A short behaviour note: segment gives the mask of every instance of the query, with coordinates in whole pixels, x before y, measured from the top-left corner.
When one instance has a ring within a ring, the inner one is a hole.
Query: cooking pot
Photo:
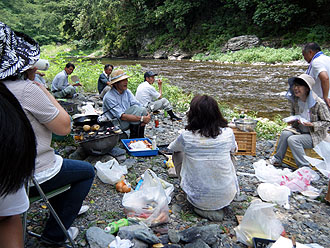
[[[75,126],[92,125],[99,123],[97,121],[98,115],[80,115],[80,116],[73,118],[73,122]]]
[[[87,153],[93,155],[102,155],[106,154],[112,150],[117,144],[119,139],[119,134],[114,133],[106,136],[100,137],[94,139],[81,141],[80,144]]]
[[[75,126],[91,125],[98,124],[98,117],[99,117],[96,113],[95,115],[77,115],[73,116],[73,121]],[[110,111],[118,105],[120,104],[116,104],[116,105],[102,113],[100,116],[101,117],[102,116],[109,111]]]

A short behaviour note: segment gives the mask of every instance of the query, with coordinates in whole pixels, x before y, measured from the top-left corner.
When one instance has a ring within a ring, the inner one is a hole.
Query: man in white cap
[[[141,105],[136,99],[129,89],[127,88],[129,76],[122,70],[118,69],[112,73],[111,78],[111,85],[113,86],[110,91],[107,92],[103,98],[103,110],[108,119],[116,119],[119,121],[120,127],[123,131],[130,129],[130,138],[143,138],[145,125],[150,122],[150,116],[146,108]]]
[[[166,98],[162,97],[162,83],[161,79],[158,79],[158,85],[159,91],[157,92],[155,88],[151,85],[155,82],[155,76],[159,75],[157,74],[152,71],[147,71],[144,75],[144,79],[145,81],[138,86],[136,93],[136,99],[145,107],[149,110],[154,112],[163,109],[169,114],[172,120],[181,121],[182,119],[174,114],[172,110],[172,107],[170,103]]]

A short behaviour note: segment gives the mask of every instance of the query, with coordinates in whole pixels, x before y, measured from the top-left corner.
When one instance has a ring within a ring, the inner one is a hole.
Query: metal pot
[[[80,142],[80,144],[87,153],[93,155],[102,155],[106,154],[112,150],[116,145],[118,142],[119,138],[119,134],[114,133],[109,135],[101,137],[96,138],[91,140],[85,140]]]
[[[80,116],[73,119],[73,122],[75,126],[92,125],[99,123],[97,121],[98,115],[83,115],[85,116]]]

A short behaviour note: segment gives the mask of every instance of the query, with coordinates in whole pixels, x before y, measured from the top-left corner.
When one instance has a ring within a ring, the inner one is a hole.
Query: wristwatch
[[[143,122],[143,116],[141,116],[140,122]]]

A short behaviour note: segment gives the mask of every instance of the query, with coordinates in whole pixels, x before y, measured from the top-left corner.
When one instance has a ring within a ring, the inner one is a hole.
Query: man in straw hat
[[[157,92],[155,88],[151,85],[155,82],[155,76],[159,75],[157,74],[152,71],[147,71],[144,75],[144,79],[145,81],[138,86],[136,93],[136,99],[145,107],[146,107],[152,111],[157,111],[161,109],[164,109],[170,116],[171,120],[176,121],[182,121],[182,119],[174,114],[170,103],[166,98],[162,97],[162,80],[158,78],[158,84],[159,92]]]
[[[78,228],[71,226],[78,214],[93,182],[95,174],[93,166],[89,163],[84,161],[65,159],[55,153],[53,148],[51,147],[52,133],[63,136],[69,134],[71,130],[71,118],[56,100],[52,94],[41,84],[34,81],[35,73],[37,69],[34,65],[39,59],[40,53],[40,49],[37,43],[29,37],[23,34],[12,31],[8,26],[0,22],[0,80],[11,92],[15,96],[19,102],[30,122],[36,137],[37,149],[37,155],[35,161],[35,169],[34,176],[45,193],[49,192],[64,186],[70,184],[71,188],[65,192],[51,199],[52,205],[57,213],[63,224],[68,231],[70,238],[73,239],[78,236]],[[53,216],[50,216],[43,231],[41,238],[42,242],[52,245],[61,245],[65,242],[66,238],[65,234],[57,223]],[[30,196],[36,196],[38,193],[35,187],[30,187]],[[14,202],[12,207],[17,207],[16,202]]]
[[[330,114],[329,109],[324,101],[314,93],[312,89],[316,81],[310,75],[304,74],[288,79],[289,89],[286,96],[291,104],[291,115],[296,118],[291,119],[289,123],[292,125],[293,129],[289,129],[282,131],[277,147],[276,152],[270,159],[269,162],[273,165],[280,166],[285,155],[288,146],[290,147],[293,156],[298,167],[309,166],[309,162],[304,158],[305,154],[304,148],[313,148],[327,137],[327,130],[330,125]]]
[[[127,88],[129,76],[122,70],[118,69],[113,72],[111,76],[111,85],[113,86],[111,90],[107,92],[103,99],[103,110],[108,119],[112,119],[116,118],[120,123],[120,128],[124,131],[130,129],[130,138],[140,138],[144,137],[144,129],[146,124],[150,122],[150,116],[146,108],[141,105],[135,98],[131,91]]]

